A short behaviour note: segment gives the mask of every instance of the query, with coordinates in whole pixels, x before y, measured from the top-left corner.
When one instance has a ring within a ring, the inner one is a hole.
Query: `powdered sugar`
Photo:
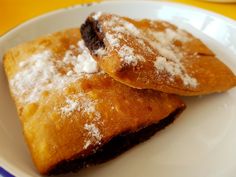
[[[19,63],[19,72],[10,80],[10,84],[12,88],[13,93],[18,96],[18,97],[22,103],[30,103],[37,102],[43,92],[55,89],[62,89],[70,83],[74,82],[82,77],[87,77],[89,74],[98,72],[99,69],[96,62],[93,59],[89,53],[88,49],[85,47],[83,42],[79,42],[77,47],[75,46],[70,46],[70,50],[66,51],[64,58],[60,60],[55,60],[53,54],[50,50],[46,50],[39,53],[33,55],[27,59]],[[75,55],[73,54],[72,49],[74,50],[76,49],[81,54]],[[61,67],[62,69],[68,72],[65,74],[60,72]]]
[[[78,43],[78,47],[79,46],[81,50],[82,48],[82,52],[81,54],[77,56],[77,64],[75,66],[75,71],[78,73],[84,72],[85,73],[94,73],[98,72],[99,69],[97,64],[95,60],[94,60],[90,54],[88,49],[85,46],[84,41],[79,41]]]
[[[22,71],[18,72],[10,82],[11,85],[15,94],[21,97],[23,97],[21,100],[26,103],[36,102],[39,98],[40,95],[43,91],[52,89],[54,85],[56,88],[61,87],[64,80],[61,76],[57,71],[53,62],[48,59],[52,56],[52,55],[51,51],[46,50],[41,53],[36,54],[32,56],[27,60],[20,63],[19,66],[21,70]]]
[[[165,71],[166,72],[169,74],[170,74],[170,80],[172,81],[174,80],[173,77],[178,76],[183,80],[184,85],[189,86],[196,87],[197,85],[197,80],[195,78],[191,78],[190,76],[185,73],[184,74],[184,69],[182,64],[171,61],[166,61],[168,60],[164,57],[159,56],[159,58],[158,56],[155,62],[154,60],[154,65],[157,70],[157,73]]]
[[[126,65],[127,64],[137,65],[139,61],[143,61],[146,59],[140,55],[135,54],[133,48],[127,45],[129,44],[123,45],[121,44],[121,40],[125,40],[125,36],[126,34],[133,35],[139,35],[140,33],[140,31],[131,23],[117,16],[112,16],[110,20],[109,18],[109,21],[105,21],[104,24],[105,28],[109,28],[110,30],[109,32],[105,33],[105,38],[112,50],[113,50],[117,51],[119,56],[121,57],[121,61]],[[144,43],[141,44],[144,44],[145,43],[142,41],[140,41]]]
[[[179,67],[179,65],[171,61],[168,62],[166,58],[164,57],[159,56],[158,58],[157,56],[157,60],[154,63],[155,66],[157,70],[157,72],[162,71],[166,71],[172,75],[173,76],[177,74],[178,75],[182,74],[181,73],[181,67]]]
[[[103,25],[105,28],[109,28],[110,30],[110,32],[107,32],[105,37],[108,41],[109,43],[112,47],[117,47],[120,45],[119,41],[119,37],[121,39],[123,38],[125,34],[135,35],[136,36],[140,34],[140,33],[139,29],[135,27],[132,23],[130,23],[127,21],[117,16],[112,16],[109,20],[104,22]]]
[[[77,110],[78,111],[80,111],[80,106],[79,102],[76,101],[78,100],[73,100],[69,98],[66,98],[66,104],[65,106],[61,108],[61,112],[63,115],[70,116],[73,112]]]
[[[89,53],[89,50],[85,46],[83,41],[79,41],[76,45],[70,45],[64,56],[60,59],[56,59],[52,51],[48,50],[43,51],[33,55],[25,60],[19,63],[19,71],[13,78],[10,82],[13,93],[18,96],[21,102],[26,104],[36,102],[40,99],[41,94],[46,91],[56,90],[57,89],[64,90],[69,84],[78,80],[85,77],[89,77],[91,74],[99,72],[99,69],[96,62],[93,59]],[[98,100],[89,98],[89,95],[81,91],[76,94],[70,94],[65,96],[65,100],[59,108],[57,107],[54,109],[63,117],[68,118],[72,118],[76,112],[80,114],[80,118],[86,117],[90,119],[89,123],[85,123],[84,128],[87,136],[84,140],[84,149],[88,148],[92,144],[100,144],[102,137],[100,130],[96,125],[102,125],[101,114],[96,108]]]
[[[182,78],[184,85],[192,87],[194,87],[194,88],[198,86],[198,83],[196,79],[189,76],[188,74],[184,73],[184,74],[179,76]]]
[[[81,93],[70,95],[69,94],[66,98],[65,104],[64,106],[60,108],[61,114],[67,117],[68,116],[69,116],[76,111],[80,111],[82,114],[89,114],[93,113],[94,117],[94,120],[99,120],[101,116],[100,117],[100,113],[96,111],[96,108],[97,100],[93,100],[89,98],[86,94],[81,92]]]
[[[97,140],[99,140],[100,142],[101,138],[101,135],[99,129],[94,125],[96,124],[85,124],[84,127],[85,130],[88,130],[89,134]]]
[[[190,40],[191,40],[184,31],[178,29],[175,31],[171,29],[166,29],[164,32],[148,31],[148,34],[152,36],[155,40],[149,43],[156,48],[160,55],[161,56],[158,56],[154,62],[154,65],[157,71],[157,73],[164,72],[162,71],[167,72],[170,76],[170,80],[174,82],[174,77],[180,77],[183,82],[183,84],[186,86],[192,87],[196,88],[198,84],[196,79],[192,77],[187,73],[185,68],[181,61],[183,57],[183,55],[179,50],[178,48],[173,45],[173,42],[177,40],[182,42],[186,42]]]
[[[83,148],[86,149],[92,144],[95,145],[100,144],[101,138],[102,140],[102,135],[99,128],[98,129],[97,125],[102,125],[103,123],[101,119],[101,115],[99,111],[97,111],[96,106],[98,102],[98,100],[89,98],[89,96],[85,93],[81,92],[77,94],[67,95],[66,97],[65,104],[59,110],[62,116],[69,118],[71,118],[71,115],[75,114],[76,112],[80,114],[80,118],[82,118],[86,117],[86,122],[89,118],[90,116],[90,122],[84,124],[84,128],[86,131],[86,136],[84,140],[84,144]],[[75,117],[78,118],[78,116]]]
[[[126,45],[123,45],[118,52],[118,53],[122,60],[120,60],[125,62],[123,63],[129,64],[133,64],[134,66],[137,65],[138,61],[144,61],[144,58],[140,55],[134,54],[134,49]]]
[[[117,16],[112,16],[108,23],[107,22],[108,27],[112,27],[112,31],[119,33],[122,33],[136,35],[136,36],[140,34],[140,30],[133,25],[133,24]]]
[[[91,124],[86,124],[84,125],[84,129],[88,131],[88,133],[89,139],[86,140],[83,148],[85,149],[89,148],[87,147],[93,143],[94,145],[99,144],[100,144],[101,138],[102,140],[102,135],[99,129],[94,123],[89,123]]]
[[[191,40],[188,36],[187,33],[182,30],[178,29],[175,30],[168,28],[163,32],[151,31],[152,30],[147,31],[150,32],[148,33],[154,36],[156,40],[157,39],[162,45],[168,45],[172,42],[177,40],[183,42],[187,42]]]
[[[71,50],[69,50],[67,51],[63,60],[66,64],[71,64],[75,67],[73,69],[77,74],[81,73],[85,73],[89,74],[98,72],[99,70],[99,68],[96,61],[94,60],[90,54],[89,50],[85,46],[84,41],[80,40],[82,41],[79,41],[77,45],[78,45],[79,48],[78,49],[80,53],[80,54],[76,56],[74,55],[73,54]]]
[[[179,29],[175,31],[171,29],[167,29],[163,32],[158,32],[149,30],[148,29],[147,34],[149,37],[151,39],[149,43],[155,48],[156,48],[159,53],[164,57],[173,61],[180,61],[183,56],[179,49],[173,45],[173,42],[177,40],[182,42],[186,42],[192,39],[188,38],[186,33],[180,30]]]
[[[105,37],[109,44],[110,46],[111,44],[112,48],[119,47],[120,45],[120,41],[117,35],[112,34],[108,33],[106,33]]]
[[[167,28],[163,31],[153,30],[153,28],[142,29],[137,28],[134,24],[123,18],[116,15],[107,14],[107,18],[102,19],[100,25],[106,30],[102,30],[103,32],[105,31],[105,41],[108,42],[108,52],[116,51],[123,65],[131,65],[136,66],[138,63],[145,62],[146,57],[143,56],[157,55],[153,58],[152,56],[154,66],[156,69],[158,74],[161,72],[167,72],[170,76],[169,80],[173,82],[175,81],[175,77],[180,77],[184,85],[190,87],[197,87],[197,80],[189,75],[182,61],[185,55],[183,51],[181,51],[181,47],[175,45],[176,41],[183,43],[191,41],[192,39],[191,35],[180,29],[173,29],[172,25],[165,22],[159,22]],[[157,21],[149,21],[151,26],[157,28]],[[132,41],[128,41],[129,37]],[[135,47],[132,45],[130,44],[135,44]],[[136,46],[137,44],[140,46]]]
[[[103,56],[107,55],[107,51],[103,48],[100,48],[96,50],[95,49],[94,54],[102,57]]]
[[[99,11],[95,13],[94,14],[92,17],[94,20],[98,20],[102,14],[102,13],[103,12]]]
[[[97,125],[102,125],[101,115],[99,111],[97,111],[96,106],[98,102],[98,100],[91,99],[86,93],[81,92],[77,94],[67,95],[66,97],[65,104],[60,108],[60,112],[62,116],[66,117],[71,118],[71,115],[75,114],[76,112],[80,114],[80,118],[84,118],[84,116],[91,117],[92,117],[91,122],[87,123],[84,124],[84,129],[87,131],[86,136],[84,140],[84,144],[83,148],[86,149],[92,144],[95,145],[100,144],[101,138],[102,140],[102,135],[99,128],[98,129]],[[88,120],[87,118],[84,120]],[[78,116],[75,117],[78,118]]]

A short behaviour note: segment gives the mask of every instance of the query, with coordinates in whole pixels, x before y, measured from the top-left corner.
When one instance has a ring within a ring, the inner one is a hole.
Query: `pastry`
[[[12,96],[15,102],[19,117],[22,124],[24,135],[31,153],[34,162],[38,170],[42,174],[57,174],[75,170],[95,164],[100,163],[112,158],[136,144],[147,139],[157,131],[163,128],[172,122],[175,118],[186,106],[177,96],[150,90],[140,90],[129,87],[116,81],[98,67],[97,63],[91,56],[88,50],[81,39],[79,29],[69,29],[64,31],[55,33],[20,45],[9,50],[4,57],[4,66]]]
[[[135,20],[117,15],[98,12],[90,15],[81,27],[81,33],[86,45],[101,68],[112,77],[116,80],[134,88],[145,89],[150,89],[179,95],[190,96],[207,94],[226,91],[236,85],[236,77],[233,73],[224,63],[220,61],[210,49],[197,38],[185,31],[165,21],[147,20]]]

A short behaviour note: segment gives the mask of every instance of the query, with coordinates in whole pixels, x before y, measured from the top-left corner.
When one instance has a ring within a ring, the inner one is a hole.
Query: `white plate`
[[[157,134],[149,140],[135,147],[113,160],[101,165],[83,170],[77,173],[64,175],[68,177],[80,175],[90,177],[121,177],[144,176],[153,177],[235,177],[236,169],[236,88],[225,93],[193,98],[185,98],[188,107],[180,117],[170,126]],[[108,2],[86,6],[80,6],[59,10],[31,20],[15,28],[0,38],[0,58],[2,58],[4,52],[19,43],[33,39],[38,36],[71,27],[79,27],[89,13],[95,11],[105,11],[136,18],[142,18],[163,19],[171,22],[191,32],[201,39],[236,73],[236,22],[224,17],[198,8],[165,2],[140,1],[138,2]],[[27,176],[39,176],[32,162],[27,148],[25,144],[19,122],[13,102],[10,97],[6,79],[1,65],[0,73],[0,165],[15,175],[20,177]]]

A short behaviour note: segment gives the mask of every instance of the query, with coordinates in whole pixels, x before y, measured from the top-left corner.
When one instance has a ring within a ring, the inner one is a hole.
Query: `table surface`
[[[0,35],[2,35],[6,32],[23,22],[28,20],[29,19],[47,12],[55,10],[61,8],[73,5],[84,3],[90,3],[95,1],[93,0],[40,0],[36,1],[32,0],[0,0]],[[236,3],[216,3],[208,2],[197,0],[170,0],[168,1],[181,3],[191,5],[209,10],[213,11],[231,18],[236,20]]]

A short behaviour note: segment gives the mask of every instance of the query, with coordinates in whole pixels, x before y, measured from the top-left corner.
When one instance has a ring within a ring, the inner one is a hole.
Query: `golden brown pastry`
[[[42,174],[55,174],[67,172],[94,164],[100,163],[109,159],[138,143],[148,138],[157,131],[171,123],[174,119],[185,107],[184,103],[176,96],[149,90],[137,90],[124,85],[116,81],[99,69],[96,62],[92,58],[80,37],[79,29],[71,29],[65,31],[52,34],[18,46],[8,51],[4,57],[4,66],[7,75],[12,96],[14,98],[23,129],[24,135],[32,155],[33,160],[38,170]]]
[[[207,94],[215,92],[222,92],[236,85],[236,78],[232,71],[214,55],[214,53],[198,39],[187,32],[178,28],[170,23],[164,21],[142,20],[138,21],[116,15],[102,13],[98,12],[89,16],[85,23],[81,27],[82,38],[101,68],[112,77],[118,81],[135,88],[146,89],[152,89],[164,92],[187,96]]]

